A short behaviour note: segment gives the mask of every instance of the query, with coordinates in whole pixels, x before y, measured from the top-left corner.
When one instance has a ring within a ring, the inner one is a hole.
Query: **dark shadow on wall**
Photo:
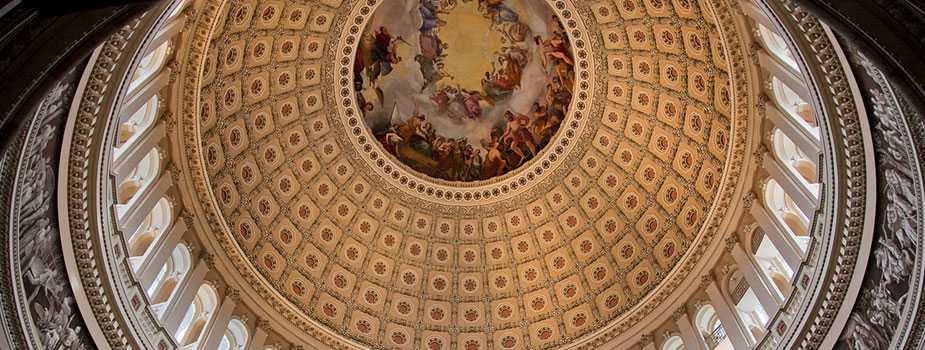
[[[149,8],[156,1],[148,0],[76,0],[62,1],[34,0],[24,1],[0,14],[0,87],[3,92],[0,96],[0,135],[12,135],[24,126],[26,112],[36,106],[56,82],[60,81],[75,64],[89,57],[90,53],[112,33],[130,20],[136,18]],[[4,136],[0,141],[0,150],[9,146],[10,138]],[[117,2],[123,5],[109,6]]]

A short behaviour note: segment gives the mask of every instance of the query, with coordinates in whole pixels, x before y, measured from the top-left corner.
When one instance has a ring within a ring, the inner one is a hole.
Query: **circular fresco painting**
[[[537,155],[552,139],[566,115],[571,100],[574,77],[573,62],[570,45],[560,23],[546,3],[540,0],[391,0],[379,7],[368,23],[357,51],[354,68],[356,98],[363,111],[366,124],[385,149],[401,162],[423,174],[448,181],[480,181],[503,175],[521,166]]]

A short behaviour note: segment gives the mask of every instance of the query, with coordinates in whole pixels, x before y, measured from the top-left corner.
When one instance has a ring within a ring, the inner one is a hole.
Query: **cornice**
[[[173,3],[165,3],[114,33],[96,52],[72,107],[63,147],[58,200],[62,242],[69,274],[79,277],[79,283],[72,283],[80,307],[98,346],[105,349],[152,348],[170,349],[176,346],[150,309],[146,296],[131,271],[121,234],[117,234],[109,194],[111,190],[109,180],[112,143],[112,135],[119,121],[119,107],[125,99],[128,80],[141,58],[140,51],[155,34],[151,29],[166,18],[165,10]]]
[[[847,317],[861,281],[869,252],[876,196],[874,187],[871,138],[865,114],[847,64],[826,28],[809,14],[787,1],[780,5],[765,2],[773,14],[772,19],[781,24],[796,51],[809,88],[814,98],[811,102],[821,124],[823,149],[822,176],[821,211],[816,214],[812,230],[814,239],[807,252],[806,264],[796,273],[797,289],[772,323],[773,334],[762,341],[758,346],[764,350],[783,346],[811,349],[831,347]]]

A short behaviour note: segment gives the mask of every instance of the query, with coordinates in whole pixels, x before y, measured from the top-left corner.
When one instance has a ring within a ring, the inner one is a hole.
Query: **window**
[[[785,39],[774,31],[773,31],[762,24],[758,22],[758,30],[759,36],[765,47],[772,55],[797,72],[800,71],[799,67],[792,52],[789,48]]]
[[[727,345],[729,342],[727,338],[725,330],[716,313],[712,305],[705,305],[697,312],[696,325],[698,329],[702,334],[708,345],[708,348],[713,349],[722,346],[728,346],[731,350],[731,345]]]
[[[760,303],[755,294],[753,289],[749,286],[736,304],[736,310],[740,320],[754,340],[761,339],[764,333],[765,326],[771,319]]]
[[[132,237],[128,244],[130,262],[136,272],[141,266],[157,243],[161,240],[165,232],[172,222],[172,209],[170,203],[166,198],[162,198],[155,206]]]
[[[163,67],[165,65],[170,46],[169,47],[170,41],[166,41],[143,57],[139,63],[133,76],[129,88],[130,95],[135,92],[146,82],[156,75]]]
[[[672,336],[667,339],[662,345],[661,350],[684,350],[686,349],[683,343],[683,340],[678,336]]]
[[[799,179],[802,185],[810,190],[813,195],[818,196],[818,168],[817,164],[798,148],[798,146],[785,134],[778,129],[773,132],[772,140],[775,155],[788,170]]]
[[[811,106],[805,101],[790,87],[785,84],[776,77],[772,77],[772,90],[774,99],[780,109],[788,116],[795,121],[816,138],[818,138],[818,127]]]
[[[809,239],[809,233],[808,220],[795,204],[791,198],[777,182],[772,179],[766,184],[765,193],[765,197],[766,207],[794,238],[805,252]]]
[[[173,298],[177,290],[177,288],[187,275],[189,271],[191,263],[190,252],[186,245],[181,243],[176,246],[170,256],[164,264],[154,281],[145,292],[149,296],[152,307],[157,315],[162,317],[165,308]]]
[[[790,295],[793,272],[785,262],[783,256],[775,245],[764,233],[759,230],[754,234],[761,235],[755,238],[761,240],[753,250],[753,252],[757,264],[760,269],[771,282],[780,296],[785,296]]]
[[[160,152],[156,149],[152,149],[136,166],[122,182],[118,185],[118,204],[124,206],[129,205],[146,187],[152,183],[160,173]]]
[[[115,158],[119,157],[133,144],[154,124],[158,114],[159,101],[157,96],[155,95],[144,104],[140,109],[136,111],[125,121],[120,124],[117,133],[117,137],[113,154]]]
[[[197,343],[201,338],[207,324],[217,307],[218,298],[214,288],[207,284],[201,286],[197,292],[194,300],[188,308],[175,334],[175,338],[180,346],[187,346]]]
[[[180,0],[178,4],[173,8],[168,16],[168,17],[172,19],[178,16],[185,8],[189,6],[190,2],[189,0]]]
[[[243,350],[247,344],[248,338],[248,333],[246,325],[238,319],[234,319],[229,322],[228,327],[218,347],[219,350]]]

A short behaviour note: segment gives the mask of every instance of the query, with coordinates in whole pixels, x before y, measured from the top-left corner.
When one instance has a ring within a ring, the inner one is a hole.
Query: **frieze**
[[[18,138],[17,147],[11,147],[4,156],[6,165],[3,170],[13,172],[4,177],[11,199],[3,202],[11,206],[5,210],[13,215],[3,221],[11,220],[10,243],[9,259],[12,283],[3,284],[7,291],[2,294],[16,300],[16,305],[6,304],[7,320],[18,322],[7,326],[16,338],[14,346],[24,348],[52,348],[64,346],[80,349],[93,348],[93,343],[77,308],[76,299],[71,290],[62,256],[54,201],[57,175],[56,156],[62,137],[68,107],[76,89],[80,71],[84,64],[79,64],[66,74],[40,103],[29,122]],[[12,187],[13,179],[17,184]]]
[[[912,145],[916,144],[912,130],[921,125],[915,111],[903,106],[903,97],[894,91],[883,74],[863,54],[849,55],[860,85],[867,90],[863,93],[873,116],[872,124],[878,172],[884,175],[879,179],[878,192],[881,200],[877,210],[879,214],[876,228],[872,259],[868,264],[862,293],[839,340],[839,347],[879,349],[902,345],[915,346],[920,341],[914,330],[918,309],[913,305],[921,282],[922,256],[920,243],[922,218],[920,190],[921,180],[917,158],[921,156]]]

